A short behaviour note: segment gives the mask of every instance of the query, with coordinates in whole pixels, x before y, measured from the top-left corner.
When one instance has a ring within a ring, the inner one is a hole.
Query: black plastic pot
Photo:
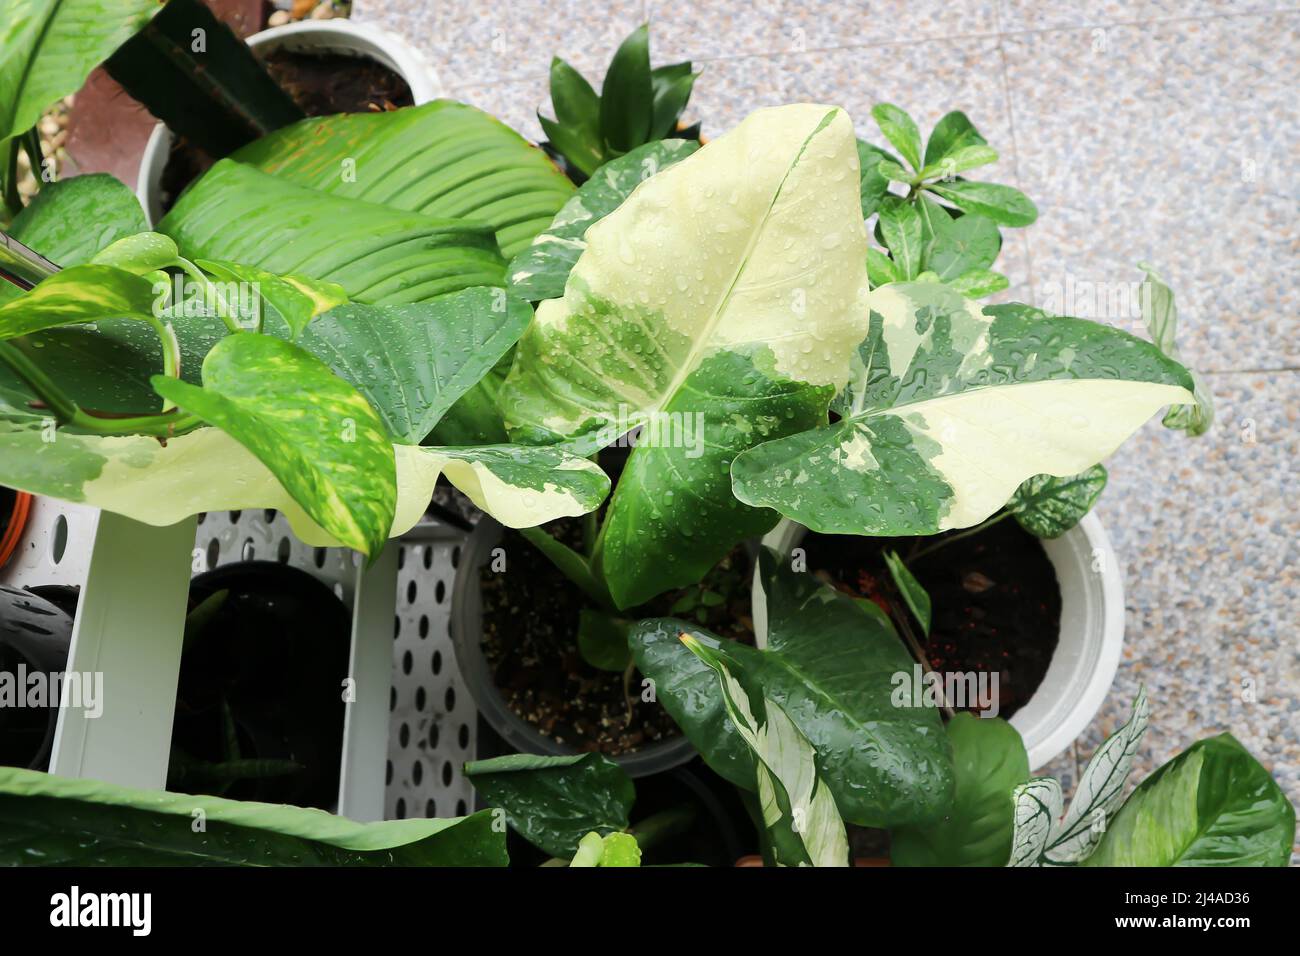
[[[225,707],[235,725],[240,760],[292,761],[302,768],[284,775],[245,778],[220,789],[224,796],[329,809],[336,806],[344,720],[343,683],[347,675],[351,629],[349,611],[330,589],[308,573],[274,562],[253,561],[227,565],[201,575],[191,583],[190,609],[221,591],[228,594],[200,626],[192,614],[182,661],[173,736],[173,759],[169,774],[169,789],[208,792],[203,767],[228,761]]]
[[[14,675],[11,679],[16,680],[22,666],[26,674],[42,673],[48,678],[66,669],[73,624],[73,618],[55,605],[32,593],[0,586],[0,673]],[[48,766],[58,713],[57,700],[40,707],[0,707],[0,765],[45,770]]]

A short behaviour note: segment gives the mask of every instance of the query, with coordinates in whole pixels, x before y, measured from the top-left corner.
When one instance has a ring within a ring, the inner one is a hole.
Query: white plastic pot
[[[248,37],[247,44],[262,57],[276,50],[307,51],[364,57],[378,62],[400,75],[410,88],[415,106],[426,103],[441,95],[441,85],[433,68],[421,54],[398,36],[369,24],[340,19],[321,21],[302,21],[268,29]],[[152,226],[162,217],[160,181],[171,151],[173,134],[159,122],[148,140],[137,176],[136,194]]]
[[[1124,603],[1121,568],[1098,516],[1089,513],[1077,527],[1056,539],[1041,541],[1054,569],[1062,600],[1059,641],[1045,677],[1032,698],[1009,719],[1020,733],[1026,746],[1031,770],[1036,770],[1062,753],[1088,727],[1110,688],[1121,656],[1124,626]],[[784,520],[763,539],[763,544],[785,555],[803,538],[808,529],[788,520]],[[759,646],[766,644],[767,616],[763,592],[755,580],[753,618]]]

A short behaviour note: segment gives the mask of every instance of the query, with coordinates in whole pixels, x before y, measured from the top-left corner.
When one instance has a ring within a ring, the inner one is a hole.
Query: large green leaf
[[[531,302],[562,296],[568,276],[586,246],[584,237],[589,227],[615,210],[642,181],[699,150],[699,143],[673,139],[646,144],[600,167],[559,212],[548,228],[534,239],[531,245],[512,260],[507,271],[510,291]]]
[[[590,753],[572,756],[539,756],[516,754],[465,764],[465,774],[486,804],[504,809],[508,823],[532,844],[554,857],[570,858],[585,834],[594,831],[601,835],[627,830],[635,792],[632,782],[617,764],[600,754]]]
[[[883,535],[927,534],[977,524],[1003,506],[1024,479],[1036,474],[1073,475],[1099,462],[1162,406],[1192,401],[1188,371],[1151,345],[1112,327],[1077,319],[1048,317],[1024,306],[980,307],[939,283],[918,282],[881,287],[870,294],[870,331],[858,352],[853,380],[833,406],[841,419],[828,426],[759,446],[738,456],[731,468],[736,497],[752,505],[770,507],[820,532]]]
[[[92,69],[143,26],[162,8],[156,0],[5,0],[0,6],[0,143],[31,128],[49,105],[78,89]]]
[[[673,586],[691,583],[741,539],[770,528],[776,516],[743,508],[731,496],[724,474],[734,455],[759,441],[806,428],[821,420],[829,393],[847,381],[851,349],[865,332],[866,242],[854,162],[856,145],[849,120],[839,109],[799,105],[759,111],[693,156],[647,180],[619,208],[586,231],[586,247],[568,280],[564,297],[544,302],[524,337],[500,400],[513,438],[542,443],[585,433],[603,433],[609,442],[635,426],[650,426],[631,455],[610,507],[601,542],[601,565],[616,603],[629,607]]]
[[[119,317],[150,318],[154,316],[155,297],[152,285],[148,280],[111,266],[83,265],[63,270],[44,280],[30,290],[0,307],[0,339],[7,339],[61,326]]]
[[[446,295],[427,302],[398,306],[344,305],[313,321],[297,343],[324,362],[366,396],[396,440],[416,445],[429,434],[451,405],[477,383],[513,345],[533,316],[529,305],[499,289],[480,287]]]
[[[229,336],[217,344],[203,362],[203,388],[173,379],[154,378],[155,389],[166,399],[228,433],[257,456],[308,514],[337,540],[370,556],[378,555],[393,524],[397,498],[396,473],[390,436],[373,409],[355,389],[332,373],[328,367],[304,350],[274,337],[244,333]]]
[[[213,157],[220,157],[286,124],[302,119],[303,111],[263,67],[248,46],[200,0],[168,0],[156,17],[105,61],[105,69],[116,82],[172,130]]]
[[[223,159],[192,186],[156,228],[173,239],[188,258],[233,261],[281,275],[298,275],[339,284],[353,301],[390,304],[417,302],[469,287],[501,284],[504,268],[491,227],[460,220],[442,219],[304,188],[240,163]]]
[[[1084,861],[1090,866],[1288,866],[1295,835],[1295,811],[1288,798],[1262,765],[1229,733],[1199,741],[1156,771],[1136,788],[1113,819],[1095,852]]]
[[[1091,509],[1104,490],[1107,480],[1107,472],[1103,465],[1096,465],[1078,474],[1064,477],[1037,475],[1025,480],[1008,501],[1007,508],[1021,526],[1037,537],[1050,539],[1058,537],[1077,525]]]
[[[765,695],[765,689],[726,646],[703,643],[690,635],[682,635],[683,644],[714,672],[726,714],[754,755],[761,816],[778,866],[847,866],[849,853],[846,831],[835,800],[820,771],[813,746],[779,702]]]
[[[495,830],[490,812],[459,818],[394,821],[360,824],[320,810],[159,791],[142,791],[86,779],[70,779],[22,769],[0,768],[0,865],[87,866],[205,866],[503,866],[508,863],[504,834]]]
[[[288,182],[343,198],[356,199],[431,216],[462,218],[491,224],[505,257],[517,255],[549,224],[575,189],[545,154],[495,118],[471,106],[445,99],[422,105],[383,113],[362,113],[310,119],[291,125],[238,150],[232,158]]]
[[[711,768],[734,785],[751,790],[755,785],[754,759],[749,748],[725,714],[724,702],[716,687],[716,677],[713,670],[680,642],[681,633],[691,633],[696,640],[709,646],[718,645],[718,639],[702,633],[692,624],[667,617],[642,620],[629,632],[628,639],[638,671],[653,682],[656,701],[664,707]]]
[[[1005,866],[1010,855],[1013,820],[1012,790],[1029,778],[1028,756],[1019,733],[1004,720],[959,713],[945,727],[953,748],[955,787],[952,805],[941,820],[922,826],[893,828],[890,835],[890,860],[897,866]]]
[[[120,239],[147,231],[149,227],[138,201],[129,188],[108,174],[90,174],[44,184],[32,202],[15,217],[9,231],[12,236],[63,268],[87,263],[96,253]]]

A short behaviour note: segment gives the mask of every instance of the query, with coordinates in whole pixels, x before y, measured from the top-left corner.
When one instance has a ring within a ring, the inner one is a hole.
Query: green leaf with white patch
[[[1153,341],[1162,352],[1174,360],[1181,361],[1176,342],[1177,310],[1172,290],[1163,282],[1155,271],[1145,264],[1139,264],[1148,277],[1142,286],[1141,309],[1143,320]],[[1194,404],[1170,408],[1162,422],[1166,427],[1185,431],[1190,438],[1202,435],[1210,429],[1214,416],[1213,397],[1208,385],[1200,375],[1192,369]]]
[[[233,436],[270,469],[304,510],[337,540],[372,557],[377,556],[394,522],[397,495],[395,463],[388,431],[363,396],[308,352],[274,337],[243,333],[224,338],[203,360],[203,388],[173,379],[155,377],[154,388],[163,397]]]
[[[630,456],[601,536],[599,561],[616,603],[627,608],[674,586],[691,583],[740,540],[770,528],[776,516],[740,507],[730,494],[725,470],[737,452],[768,438],[810,427],[822,418],[828,398],[848,378],[851,349],[864,330],[866,240],[855,166],[856,143],[848,119],[840,110],[802,105],[760,111],[701,151],[644,182],[618,209],[587,230],[587,247],[570,275],[564,297],[545,301],[523,339],[500,399],[513,438],[536,443],[602,433],[608,443],[633,426],[651,426]]]
[[[883,554],[887,569],[905,603],[921,626],[924,633],[929,636],[931,621],[931,600],[927,592],[894,550],[886,550]]]
[[[496,118],[476,108],[449,100],[437,100],[423,105],[375,113],[355,113],[309,118],[276,131],[231,154],[234,161],[254,166],[279,180],[333,196],[441,218],[471,220],[489,225],[507,259],[519,253],[541,232],[573,193],[575,188],[544,153]],[[334,222],[349,222],[348,233],[356,231],[350,219],[339,217]],[[249,257],[220,255],[247,263]],[[499,278],[467,284],[494,284]],[[283,270],[314,275],[305,269]]]
[[[398,306],[346,305],[335,308],[309,325],[297,344],[324,362],[365,396],[398,441],[416,445],[427,437],[452,404],[479,382],[511,348],[533,317],[529,305],[498,288],[481,287],[459,291],[427,302]]]
[[[539,301],[562,296],[568,276],[586,246],[584,236],[591,226],[618,208],[643,181],[699,150],[699,143],[674,139],[647,144],[601,166],[561,209],[549,227],[535,238],[530,246],[514,258],[507,270],[510,292],[530,301]]]
[[[870,331],[859,348],[853,380],[832,406],[841,419],[833,424],[758,446],[738,456],[731,467],[736,497],[749,504],[773,509],[819,532],[891,536],[928,534],[978,524],[1002,507],[1024,480],[1036,474],[1073,475],[1101,461],[1160,407],[1192,401],[1189,373],[1153,346],[1119,330],[1085,320],[1049,317],[1023,306],[989,306],[985,310],[939,283],[906,283],[878,288],[870,294]]]
[[[880,229],[886,246],[890,252],[897,272],[905,279],[915,279],[922,268],[922,223],[920,214],[912,204],[897,197],[890,197],[880,203],[878,212]]]
[[[488,811],[465,817],[358,823],[322,810],[198,795],[134,789],[88,779],[64,778],[34,771],[0,767],[0,865],[111,866],[127,867],[152,866],[505,866],[508,862],[504,832],[497,831]],[[206,824],[202,830],[194,829],[199,813]]]
[[[106,265],[81,265],[62,270],[39,283],[35,287],[0,307],[0,339],[7,339],[57,327],[121,317],[152,321],[154,317],[155,296],[151,282],[130,272]]]
[[[954,751],[955,788],[953,802],[942,820],[919,827],[896,827],[890,832],[890,857],[894,866],[1006,866],[1010,854],[1014,815],[1013,790],[1029,778],[1028,756],[1021,735],[1005,720],[958,713],[948,722],[945,729]]]
[[[1138,748],[1149,722],[1150,710],[1144,685],[1139,689],[1130,719],[1105,741],[1093,755],[1077,784],[1075,794],[1065,815],[1055,824],[1043,853],[1044,862],[1057,865],[1078,863],[1090,855],[1099,843],[1118,807]]]
[[[1007,508],[1023,528],[1038,537],[1049,539],[1057,538],[1077,525],[1095,504],[1105,487],[1108,475],[1103,465],[1096,465],[1078,474],[1064,477],[1037,475],[1025,480],[1008,501]]]
[[[1017,189],[999,184],[968,181],[956,181],[949,183],[931,183],[925,188],[948,200],[963,211],[982,215],[1004,225],[1020,227],[1032,224],[1037,219],[1037,208],[1031,200]]]
[[[541,756],[517,754],[466,763],[463,773],[486,804],[503,809],[510,826],[539,849],[555,857],[568,858],[575,853],[583,836],[594,831],[598,837],[627,829],[635,794],[633,783],[617,764],[601,754],[592,753],[570,756]]]
[[[715,672],[728,718],[754,754],[762,819],[771,841],[776,863],[783,866],[847,866],[849,851],[846,830],[830,790],[818,772],[817,757],[812,745],[778,702],[765,696],[760,684],[751,680],[731,653],[723,647],[707,645],[684,633],[680,638],[687,648]]]
[[[889,141],[902,155],[913,168],[918,170],[922,168],[921,153],[921,140],[919,131],[913,119],[902,108],[886,103],[875,104],[871,111],[872,115]]]
[[[195,264],[222,282],[246,283],[284,320],[293,339],[297,339],[314,318],[348,301],[347,295],[341,286],[334,283],[289,275],[279,276],[259,268],[228,261],[200,259]]]
[[[1230,733],[1199,741],[1157,770],[1137,787],[1118,812],[1096,850],[1084,861],[1087,866],[1288,866],[1295,837],[1295,811],[1289,799],[1267,771]]]

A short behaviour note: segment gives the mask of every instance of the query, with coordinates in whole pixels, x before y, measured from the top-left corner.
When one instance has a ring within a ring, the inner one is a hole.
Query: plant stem
[[[613,613],[618,613],[605,585],[593,572],[587,559],[539,527],[520,529],[520,534],[540,551],[574,584],[599,607]]]
[[[202,271],[195,264],[180,256],[177,260],[177,265],[192,279],[199,283],[204,293],[204,300],[206,308],[213,309],[231,333],[241,333],[246,331],[229,313],[229,304],[220,292]]]
[[[933,553],[949,543],[978,534],[1010,516],[1011,512],[1004,510],[996,515],[977,525],[946,536],[909,556],[905,563],[909,564]]]
[[[32,174],[39,190],[45,181],[43,175],[45,171],[44,164],[44,155],[42,150],[38,128],[34,126],[19,138],[23,148],[27,154]]]
[[[8,154],[4,159],[4,192],[3,201],[11,217],[16,216],[23,208],[17,182],[17,159],[19,143],[16,138],[9,141],[5,146]]]

